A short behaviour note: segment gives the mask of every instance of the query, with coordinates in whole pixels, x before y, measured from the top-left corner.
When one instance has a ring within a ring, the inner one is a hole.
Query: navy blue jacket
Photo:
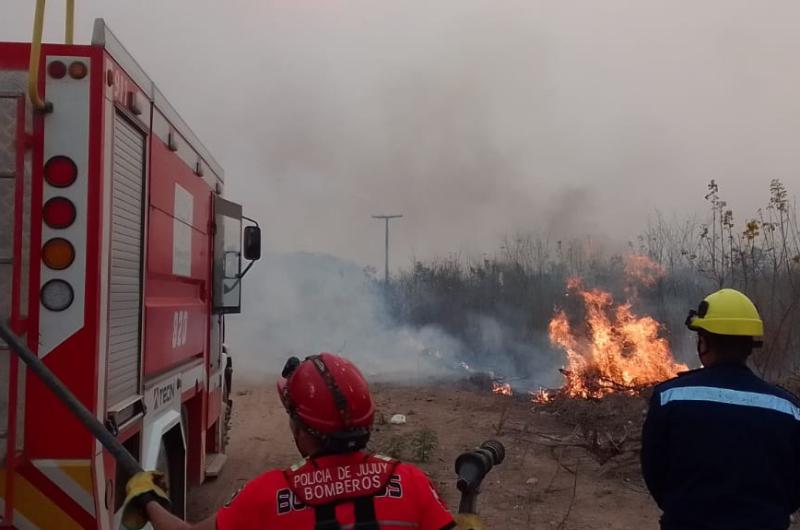
[[[642,436],[642,471],[649,490],[663,512],[660,528],[667,530],[784,530],[789,527],[789,516],[800,507],[800,403],[795,395],[761,380],[742,364],[724,364],[689,372],[657,386],[652,397]]]

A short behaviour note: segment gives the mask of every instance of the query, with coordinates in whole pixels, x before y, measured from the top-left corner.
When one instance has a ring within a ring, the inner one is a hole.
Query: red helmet
[[[323,437],[332,436],[339,438],[355,438],[368,436],[373,423],[375,407],[366,381],[356,366],[347,359],[328,353],[321,353],[310,357],[301,362],[295,357],[289,359],[277,384],[278,392],[288,413],[313,432]]]

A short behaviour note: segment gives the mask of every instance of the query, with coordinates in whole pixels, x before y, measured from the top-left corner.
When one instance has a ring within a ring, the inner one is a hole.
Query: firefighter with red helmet
[[[277,384],[279,396],[290,418],[290,426],[296,445],[304,460],[288,469],[269,471],[251,481],[211,518],[192,526],[171,515],[165,507],[166,496],[152,473],[140,473],[128,483],[128,506],[123,523],[130,528],[141,527],[148,519],[157,530],[270,530],[274,528],[305,530],[340,530],[344,528],[356,528],[360,530],[386,530],[416,528],[420,530],[445,530],[456,528],[456,523],[425,474],[414,466],[364,451],[371,434],[375,408],[367,383],[358,369],[347,359],[328,353],[321,353],[302,360],[290,358]],[[480,523],[471,517],[461,522],[465,528],[480,528]]]

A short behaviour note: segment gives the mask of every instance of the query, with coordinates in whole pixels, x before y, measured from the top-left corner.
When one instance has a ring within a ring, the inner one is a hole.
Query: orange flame
[[[493,382],[492,385],[492,392],[499,395],[512,396],[513,392],[510,384]]]
[[[631,301],[615,306],[611,293],[598,289],[584,289],[580,278],[570,278],[567,282],[568,291],[581,296],[586,313],[584,327],[580,335],[575,333],[565,312],[561,310],[555,314],[549,325],[550,341],[565,351],[568,364],[562,372],[565,377],[563,392],[572,397],[597,398],[615,391],[632,391],[638,387],[656,383],[672,377],[688,367],[675,362],[667,340],[660,336],[661,326],[656,320],[648,316],[641,317],[633,314]]]
[[[553,396],[549,390],[543,388],[539,388],[536,392],[530,391],[531,401],[538,404],[545,404],[550,402],[553,400]]]
[[[643,255],[627,255],[625,259],[624,271],[629,280],[635,280],[645,287],[651,287],[655,285],[659,279],[665,276],[667,270],[660,264],[655,262],[648,257]]]

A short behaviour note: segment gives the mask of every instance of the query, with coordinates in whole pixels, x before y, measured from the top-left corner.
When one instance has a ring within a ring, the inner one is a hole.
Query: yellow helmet
[[[686,324],[689,329],[695,331],[705,330],[710,333],[722,335],[763,337],[763,324],[757,309],[751,300],[745,295],[737,290],[726,288],[709,295],[701,302],[697,311],[691,310],[686,320]]]

